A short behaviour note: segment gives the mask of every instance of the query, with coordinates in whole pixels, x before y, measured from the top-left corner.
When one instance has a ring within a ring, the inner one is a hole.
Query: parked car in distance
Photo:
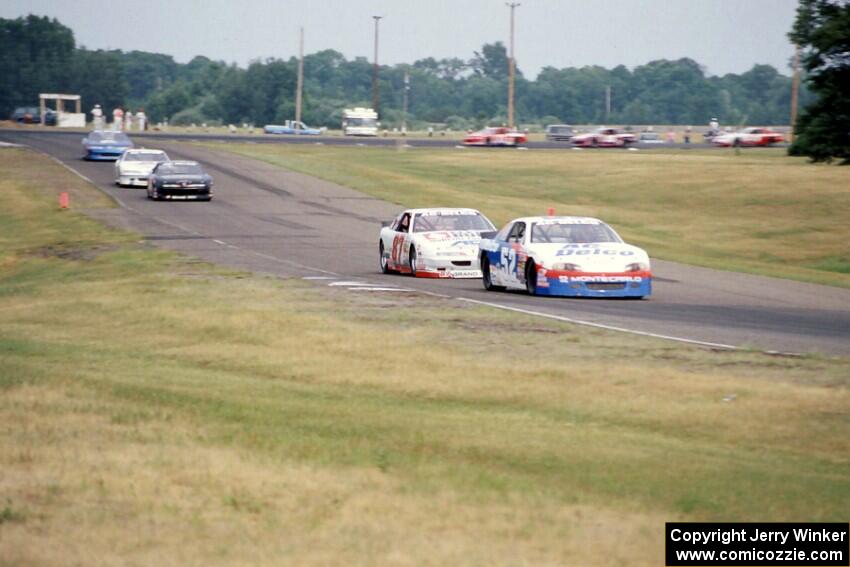
[[[121,132],[106,130],[94,130],[81,140],[86,152],[84,158],[85,160],[106,160],[113,161],[118,159],[124,152],[124,151],[133,147],[133,143],[127,135]]]
[[[547,141],[570,141],[573,135],[573,130],[571,126],[562,124],[558,125],[547,125],[545,136]]]
[[[658,133],[654,132],[643,132],[639,134],[638,143],[653,144],[662,144],[665,142]]]
[[[163,150],[147,149],[139,148],[141,149],[130,149],[125,151],[115,164],[115,183],[120,186],[127,186],[131,187],[136,186],[147,187],[148,179],[152,171],[158,164],[169,160],[168,155]]]
[[[195,200],[210,201],[213,195],[212,190],[213,180],[211,176],[207,174],[199,163],[194,161],[167,161],[158,164],[152,171],[148,180],[147,191],[147,198],[154,200]]]
[[[9,119],[18,123],[35,124],[39,124],[41,121],[41,117],[40,108],[36,106],[34,107],[19,107],[14,110]],[[45,125],[51,126],[55,126],[57,122],[57,115],[56,111],[50,109],[46,109],[45,114]]]

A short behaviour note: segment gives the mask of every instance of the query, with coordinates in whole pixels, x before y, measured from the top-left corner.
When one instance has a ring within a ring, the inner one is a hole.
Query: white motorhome
[[[343,135],[350,136],[377,136],[379,123],[377,121],[378,115],[373,109],[357,107],[352,109],[344,109],[343,113],[342,126]]]

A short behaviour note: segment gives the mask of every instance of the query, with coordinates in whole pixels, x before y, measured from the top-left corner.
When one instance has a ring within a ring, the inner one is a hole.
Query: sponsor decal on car
[[[481,239],[480,233],[475,231],[434,231],[421,233],[421,236],[427,240],[433,242],[438,242],[456,240],[461,244],[468,244],[473,245],[478,243]],[[452,245],[458,245],[457,243]]]
[[[556,256],[569,256],[573,255],[580,256],[588,255],[631,256],[635,254],[633,250],[600,249],[602,248],[582,248],[576,249],[573,245],[569,245],[557,251]]]
[[[639,283],[643,281],[643,278],[639,276],[586,276],[566,276],[562,275],[557,279],[562,283],[580,282],[585,283],[624,283],[632,282]]]
[[[454,277],[480,277],[480,270],[453,270],[450,274]]]

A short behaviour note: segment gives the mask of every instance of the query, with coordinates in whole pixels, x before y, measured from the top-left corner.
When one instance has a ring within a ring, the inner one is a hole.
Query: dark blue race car
[[[133,143],[124,132],[95,130],[89,133],[82,141],[86,153],[83,159],[90,160],[104,160],[113,161],[118,159],[123,153],[126,150],[133,147]]]

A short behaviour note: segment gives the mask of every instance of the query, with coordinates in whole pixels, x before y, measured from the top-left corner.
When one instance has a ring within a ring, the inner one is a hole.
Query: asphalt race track
[[[355,293],[371,293],[370,288],[386,287],[437,293],[456,299],[493,303],[501,307],[681,339],[791,353],[850,354],[850,290],[714,270],[654,260],[654,294],[650,300],[635,301],[529,297],[522,293],[487,293],[478,280],[433,280],[380,274],[377,249],[379,221],[389,219],[403,208],[334,184],[244,158],[148,136],[144,146],[165,148],[173,158],[200,160],[215,179],[215,197],[212,202],[148,202],[144,190],[115,187],[113,163],[83,162],[79,133],[0,131],[0,140],[27,145],[51,155],[81,173],[119,201],[121,208],[97,211],[107,223],[139,231],[152,243],[224,265],[278,276],[310,278],[318,285],[337,285]]]
[[[400,144],[406,144],[413,147],[447,148],[462,145],[459,140],[436,135],[431,138],[414,137],[404,138],[398,136],[390,137],[349,137],[325,135],[321,136],[305,135],[266,135],[261,133],[253,135],[235,134],[209,134],[200,132],[196,134],[158,131],[132,132],[134,139],[165,141],[212,141],[241,142],[267,144],[297,144],[347,146],[383,146],[394,147]],[[626,149],[653,150],[677,148],[682,149],[724,149],[709,143],[696,142],[702,138],[702,134],[694,134],[695,143],[636,143],[627,148],[574,148],[589,151],[622,151]],[[570,150],[574,147],[568,142],[530,141],[523,145],[530,149],[551,149]],[[49,134],[55,136],[67,136],[79,141],[84,135],[78,131],[50,130]],[[32,130],[0,129],[0,135],[9,134],[31,135],[45,133]],[[494,147],[488,149],[497,150],[514,149]],[[786,144],[777,144],[771,147],[786,147]],[[763,148],[754,147],[747,150],[758,150]]]

